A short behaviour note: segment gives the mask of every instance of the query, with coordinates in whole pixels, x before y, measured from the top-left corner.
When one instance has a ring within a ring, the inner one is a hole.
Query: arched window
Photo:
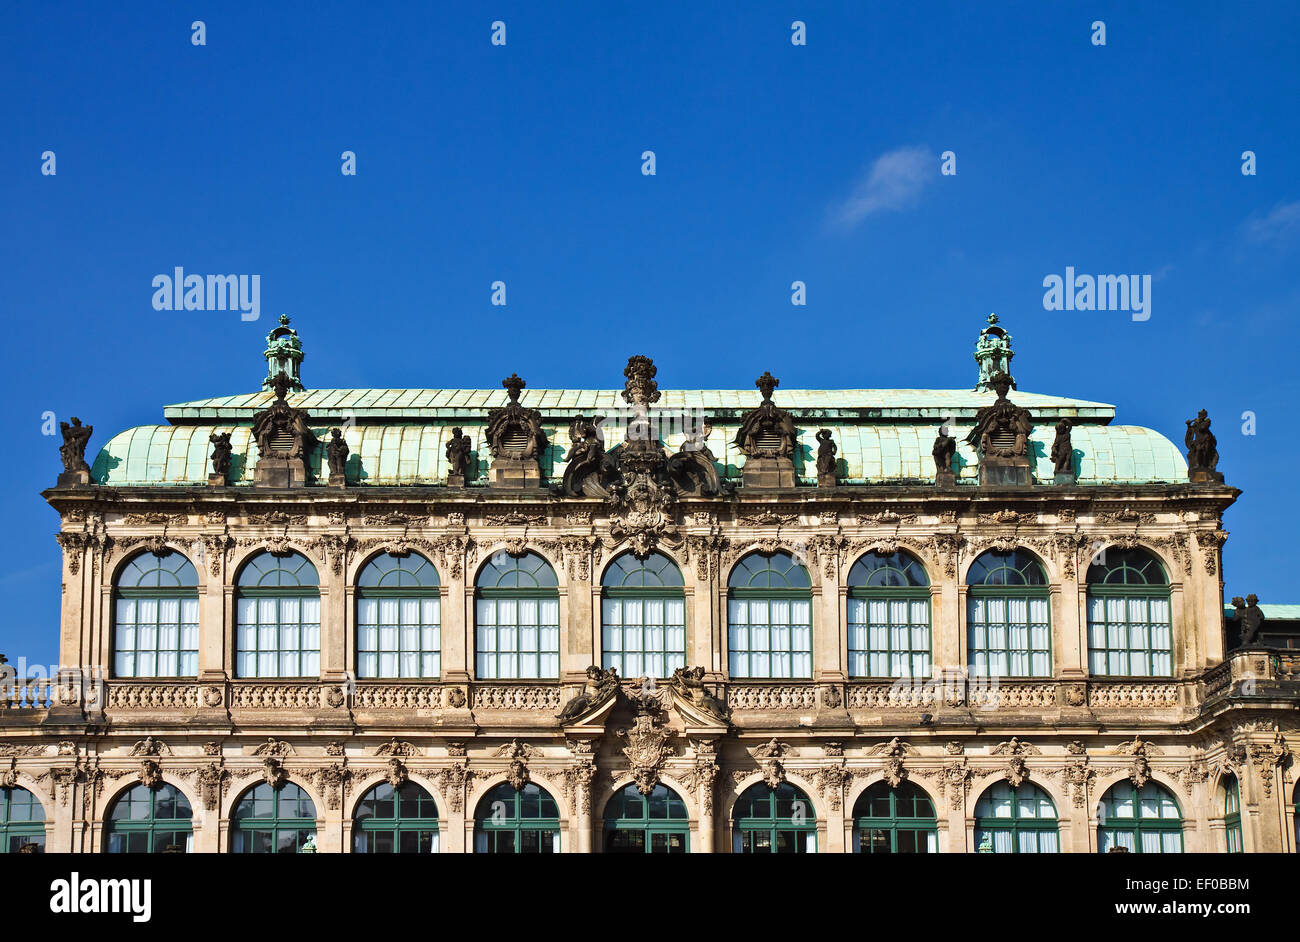
[[[770,554],[757,552],[746,556],[737,563],[729,577],[728,618],[729,673],[733,678],[811,678],[811,582],[807,570],[784,551]]]
[[[437,678],[440,674],[440,584],[436,569],[425,557],[415,553],[401,556],[385,553],[377,556],[364,567],[357,580],[357,671],[360,678]]]
[[[475,852],[503,854],[516,853],[558,853],[560,849],[560,827],[558,806],[550,794],[535,784],[527,783],[519,791],[504,781],[489,791],[479,802],[475,814]]]
[[[1173,676],[1170,589],[1164,569],[1155,556],[1144,550],[1111,547],[1098,555],[1087,571],[1089,666],[1091,674],[1101,676]]]
[[[1059,851],[1057,811],[1050,797],[1035,785],[1024,783],[1014,788],[1008,782],[999,782],[987,789],[976,803],[975,841],[978,852],[1011,853],[1055,853]]]
[[[187,853],[192,851],[193,832],[191,807],[187,799],[173,786],[165,784],[152,788],[138,783],[116,800],[110,810],[105,829],[105,845],[107,853]]]
[[[604,668],[615,668],[624,677],[670,677],[675,669],[685,667],[685,609],[683,576],[677,566],[665,554],[651,553],[643,562],[628,552],[613,559],[602,579],[602,661]]]
[[[1228,853],[1243,853],[1243,845],[1240,806],[1240,795],[1238,781],[1234,775],[1228,774],[1222,777],[1219,790],[1220,802],[1225,827],[1226,849]]]
[[[816,818],[812,804],[804,792],[788,782],[780,784],[774,789],[759,781],[740,794],[733,809],[733,853],[812,853],[816,851]]]
[[[1121,847],[1130,852],[1151,853],[1181,853],[1183,849],[1182,820],[1176,800],[1165,788],[1154,782],[1148,782],[1139,789],[1126,780],[1111,787],[1102,798],[1099,809],[1098,850],[1104,853]]]
[[[604,812],[604,852],[609,853],[687,853],[689,838],[689,816],[685,803],[675,791],[661,784],[656,785],[649,795],[643,795],[635,784],[629,784],[609,799]]]
[[[894,788],[882,780],[870,786],[859,796],[853,807],[854,833],[853,853],[937,853],[937,818],[933,802],[923,790],[914,784],[906,781]]]
[[[238,576],[236,604],[236,674],[242,678],[285,677],[314,677],[320,674],[320,613],[319,582],[315,567],[301,554],[274,555],[265,551],[248,562]]]
[[[0,853],[39,852],[43,852],[45,844],[45,817],[42,805],[33,793],[23,788],[0,788]]]
[[[973,562],[967,574],[968,595],[967,614],[969,671],[974,675],[1007,677],[1052,676],[1048,582],[1042,566],[1028,551],[986,551]]]
[[[231,849],[233,853],[298,853],[309,840],[314,844],[317,823],[314,803],[302,788],[292,783],[285,783],[278,789],[264,782],[247,791],[235,808],[232,823]]]
[[[439,848],[438,812],[432,796],[424,789],[413,782],[408,781],[396,788],[386,781],[376,785],[361,799],[354,817],[353,836],[354,853],[437,853]]]
[[[856,561],[849,571],[847,609],[849,672],[852,677],[912,677],[927,678],[931,676],[931,604],[928,577],[920,561],[907,552],[883,553],[871,551]]]
[[[479,679],[504,678],[559,678],[559,623],[558,580],[552,567],[539,554],[527,552],[517,558],[500,551],[492,557],[479,574],[476,591],[476,674]]]
[[[119,572],[114,587],[114,674],[118,677],[195,677],[198,672],[198,624],[199,620],[198,577],[195,568],[183,554],[170,550],[160,555],[145,551],[133,557]]]

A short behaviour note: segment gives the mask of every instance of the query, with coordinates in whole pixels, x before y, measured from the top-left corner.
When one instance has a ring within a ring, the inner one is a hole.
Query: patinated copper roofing
[[[931,449],[939,423],[947,417],[958,440],[959,482],[975,483],[977,458],[964,440],[976,411],[994,400],[993,392],[964,390],[778,390],[776,399],[798,422],[797,470],[803,483],[815,483],[815,432],[830,427],[845,469],[843,484],[932,483],[935,477]],[[433,485],[445,482],[445,448],[453,425],[461,426],[474,442],[480,472],[486,472],[489,460],[484,431],[487,410],[507,404],[506,390],[361,389],[357,390],[315,390],[289,396],[289,403],[310,412],[318,439],[327,439],[329,427],[355,420],[344,428],[356,471],[352,476],[359,485]],[[266,392],[172,404],[164,412],[173,425],[139,427],[117,435],[104,446],[94,464],[93,477],[101,484],[121,486],[206,484],[211,433],[232,431],[232,484],[250,484],[256,459],[249,426],[253,413],[270,405],[274,395]],[[1174,444],[1154,430],[1109,424],[1115,409],[1108,404],[1016,391],[1011,398],[1032,411],[1036,423],[1031,440],[1038,481],[1051,481],[1053,470],[1049,455],[1056,420],[1065,415],[1076,420],[1072,445],[1080,453],[1079,484],[1178,483],[1187,479],[1186,461]],[[548,446],[541,456],[542,473],[553,480],[564,474],[569,419],[579,414],[617,416],[626,406],[619,390],[525,390],[520,402],[543,413]],[[756,390],[663,390],[655,411],[711,415],[715,428],[708,442],[725,477],[736,478],[745,460],[732,443],[740,416],[761,399]],[[668,450],[676,450],[686,435],[671,430],[662,436]],[[322,456],[318,451],[312,461],[319,475]],[[606,445],[613,448],[622,438],[612,435]]]

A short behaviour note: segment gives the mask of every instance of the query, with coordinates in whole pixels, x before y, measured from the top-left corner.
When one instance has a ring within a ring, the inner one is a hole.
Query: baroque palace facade
[[[116,434],[87,462],[88,425],[64,425],[63,474],[44,496],[62,519],[61,671],[47,680],[0,673],[0,846],[4,851],[305,852],[1056,852],[1294,851],[1300,653],[1260,647],[1254,602],[1224,627],[1221,516],[1241,492],[1224,484],[1205,413],[1188,422],[1187,457],[1154,430],[1114,425],[1111,405],[1014,391],[1011,338],[992,316],[977,340],[974,390],[782,391],[766,372],[753,391],[660,391],[650,359],[631,357],[621,391],[532,390],[514,375],[498,390],[304,390],[301,343],[285,317],[269,335],[263,391],[167,407],[167,423]]]

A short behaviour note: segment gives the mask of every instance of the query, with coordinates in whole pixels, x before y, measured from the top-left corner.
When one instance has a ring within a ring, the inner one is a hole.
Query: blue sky
[[[0,651],[46,664],[57,658],[59,558],[56,515],[38,495],[59,473],[58,439],[41,436],[43,412],[94,424],[93,452],[119,429],[160,420],[164,403],[257,389],[265,334],[284,311],[304,337],[308,386],[494,387],[513,370],[534,386],[617,387],[628,354],[653,355],[664,387],[747,388],[768,368],[788,387],[969,388],[973,340],[990,310],[1014,333],[1020,388],[1115,403],[1118,423],[1152,426],[1180,443],[1185,421],[1203,406],[1214,418],[1226,480],[1246,492],[1227,517],[1226,595],[1256,591],[1264,602],[1300,601],[1285,565],[1297,516],[1294,358],[1299,266],[1300,8],[1291,3],[736,3],[208,3],[61,4],[9,2],[0,7],[0,236],[10,357],[0,380],[8,408],[0,581],[8,605]],[[235,312],[154,311],[151,279],[179,265],[193,273],[259,273],[262,319],[244,323]],[[1044,276],[1076,271],[1152,275],[1152,314],[1043,310]],[[792,281],[807,283],[807,307],[790,305]],[[957,175],[939,175],[939,154],[956,152]],[[494,280],[507,283],[507,307],[489,304]],[[506,22],[506,46],[490,44],[491,21]],[[807,46],[790,44],[794,19],[806,22]],[[340,174],[342,151],[356,152],[357,175]],[[657,175],[641,175],[642,151],[656,152]],[[206,23],[206,46],[191,45],[192,21]],[[1106,22],[1106,46],[1091,43],[1093,20]],[[1240,173],[1246,149],[1257,153],[1257,175]],[[55,151],[57,175],[40,173],[45,150]],[[1244,411],[1256,413],[1257,434],[1241,434]]]

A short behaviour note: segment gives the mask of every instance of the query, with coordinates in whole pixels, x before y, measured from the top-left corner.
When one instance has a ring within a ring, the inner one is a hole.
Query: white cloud
[[[889,151],[876,158],[858,182],[852,194],[831,209],[834,221],[845,227],[852,227],[871,214],[884,211],[896,211],[909,208],[917,202],[921,192],[939,173],[938,158],[925,146],[906,146]]]
[[[1245,225],[1245,232],[1248,238],[1257,242],[1266,242],[1281,239],[1300,226],[1300,200],[1295,202],[1278,204],[1266,216],[1249,219]]]

